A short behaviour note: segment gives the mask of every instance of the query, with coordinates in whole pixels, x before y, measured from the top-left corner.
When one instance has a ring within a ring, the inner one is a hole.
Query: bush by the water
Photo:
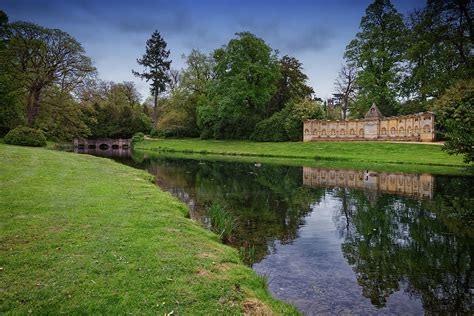
[[[9,131],[6,135],[4,139],[5,143],[15,145],[28,146],[39,147],[46,146],[46,138],[42,131],[24,126],[20,126]]]
[[[144,137],[144,133],[140,132],[136,133],[135,133],[132,138],[132,144],[138,143],[143,141],[145,139]]]

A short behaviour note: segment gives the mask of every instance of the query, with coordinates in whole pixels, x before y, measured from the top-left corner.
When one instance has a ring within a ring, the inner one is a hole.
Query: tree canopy
[[[366,8],[366,15],[361,19],[360,32],[356,34],[356,38],[350,42],[346,49],[345,57],[349,63],[355,65],[358,70],[356,81],[359,88],[358,103],[361,109],[360,113],[366,112],[372,103],[376,103],[384,115],[392,115],[396,113],[396,99],[399,93],[400,75],[405,45],[404,36],[406,28],[402,17],[389,0],[377,0]]]
[[[248,138],[253,131],[257,122],[264,117],[268,103],[276,90],[276,81],[280,75],[276,61],[275,52],[261,39],[250,33],[236,33],[236,38],[230,40],[227,45],[214,51],[213,57],[215,61],[215,78],[207,89],[206,100],[202,102],[198,109],[198,123],[202,131],[202,137],[229,138]]]
[[[84,82],[89,76],[93,75],[95,71],[90,58],[86,56],[82,45],[67,33],[57,29],[50,29],[28,22],[15,22],[7,25],[8,39],[5,49],[0,50],[0,62],[3,66],[8,80],[21,83],[21,87],[27,96],[26,109],[26,121],[29,126],[34,126],[37,117],[41,109],[40,102],[44,92],[49,87],[55,85],[65,92],[69,92]]]

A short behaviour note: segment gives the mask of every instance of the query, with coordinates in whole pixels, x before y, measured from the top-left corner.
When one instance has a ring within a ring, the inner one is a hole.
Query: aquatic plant
[[[239,251],[239,255],[242,261],[249,266],[252,267],[256,260],[256,250],[254,246],[250,246],[246,247],[240,247]]]
[[[236,226],[236,220],[232,214],[222,206],[217,203],[213,203],[208,209],[207,213],[211,223],[211,230],[220,236],[221,240],[225,243],[230,242],[231,238],[232,238],[232,234]]]

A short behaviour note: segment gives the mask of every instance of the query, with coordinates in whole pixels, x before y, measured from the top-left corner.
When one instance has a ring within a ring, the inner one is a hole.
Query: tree
[[[86,138],[92,134],[90,128],[87,124],[89,120],[85,117],[88,113],[87,110],[76,101],[71,94],[63,91],[57,86],[51,86],[44,91],[41,103],[42,110],[39,114],[36,120],[36,124],[45,134],[48,139],[56,141],[71,141],[75,138]]]
[[[23,108],[21,101],[23,97],[20,85],[18,81],[12,79],[5,64],[0,62],[0,136],[5,135],[10,130],[23,123]],[[5,12],[0,10],[0,55],[4,54],[1,51],[5,49],[8,41],[8,17]]]
[[[159,134],[166,137],[170,136],[183,137],[194,137],[199,136],[196,120],[196,107],[197,99],[196,101],[197,94],[186,89],[181,88],[177,88],[170,94],[168,98],[164,100],[160,106],[161,114],[157,122],[156,126]]]
[[[474,161],[474,79],[458,82],[448,89],[445,94],[436,100],[433,107],[437,114],[438,126],[438,130],[446,140],[444,148],[449,154],[463,154],[465,163],[469,163]]]
[[[441,96],[445,90],[458,80],[471,78],[473,73],[473,54],[472,19],[473,7],[469,5],[469,1],[461,0],[433,0],[428,2],[426,7],[411,14],[409,18],[410,29],[407,37],[408,47],[406,51],[407,69],[404,81],[404,96],[420,103],[422,107],[427,107],[430,100]]]
[[[215,61],[211,55],[206,55],[202,53],[196,49],[192,49],[189,55],[183,55],[183,58],[185,58],[187,67],[182,71],[181,78],[181,83],[184,88],[196,93],[203,94],[206,92],[208,85],[215,77],[214,66],[215,68]]]
[[[288,102],[293,99],[299,99],[310,98],[314,92],[313,88],[307,85],[306,83],[308,79],[307,75],[303,73],[302,63],[298,60],[296,58],[285,55],[278,61],[278,65],[280,73],[280,76],[277,83],[277,89],[268,106],[266,116],[269,116],[283,109]]]
[[[8,23],[9,19],[7,14],[4,11],[0,10],[0,49],[4,48],[6,44],[8,37]]]
[[[146,80],[146,82],[150,82],[150,91],[154,98],[154,120],[157,121],[157,113],[158,95],[166,90],[167,85],[170,81],[169,74],[171,60],[168,60],[170,54],[170,50],[166,50],[167,44],[158,31],[155,30],[150,39],[147,40],[145,54],[139,59],[137,59],[137,63],[145,68],[142,73],[132,70],[133,75]]]
[[[125,81],[121,83],[116,84],[121,88],[123,94],[125,95],[127,99],[130,106],[135,106],[140,104],[140,101],[142,97],[140,93],[138,91],[136,87],[135,83],[134,83],[130,81]]]
[[[0,50],[0,62],[4,67],[8,80],[21,82],[27,95],[26,102],[27,125],[33,126],[40,111],[40,104],[42,95],[46,88],[56,85],[64,92],[69,92],[85,81],[90,75],[94,74],[95,70],[89,57],[87,57],[81,44],[68,34],[58,29],[48,29],[32,23],[24,22],[16,22],[8,25],[8,41],[5,49]]]
[[[82,89],[78,95],[81,108],[86,115],[85,121],[91,131],[90,136],[94,138],[127,138],[138,132],[148,133],[151,128],[151,119],[143,112],[143,108],[139,101],[139,94],[134,85],[129,82],[118,83],[101,81],[90,82],[87,88]]]
[[[340,71],[338,77],[335,82],[335,92],[341,96],[341,108],[343,116],[343,119],[346,119],[350,103],[356,98],[357,94],[356,75],[357,75],[356,68],[349,64],[347,64],[342,66]]]
[[[435,26],[441,29],[440,35],[439,39],[445,42],[450,42],[454,47],[457,53],[457,58],[456,62],[466,71],[466,75],[473,75],[473,56],[472,51],[474,43],[474,33],[472,17],[474,8],[470,0],[429,0],[427,6],[427,13],[434,17]]]
[[[358,103],[361,107],[360,113],[366,112],[372,103],[376,104],[384,115],[392,115],[396,114],[397,99],[400,81],[400,75],[403,59],[405,26],[402,17],[393,6],[389,0],[376,0],[366,8],[366,14],[361,20],[360,26],[361,30],[346,48],[345,57],[348,63],[356,65],[358,73],[356,81],[359,88]]]
[[[216,62],[215,71],[216,77],[207,89],[206,100],[202,100],[198,110],[198,122],[203,132],[202,137],[226,138],[243,139],[248,138],[254,129],[257,122],[261,120],[265,115],[268,103],[276,90],[275,83],[279,76],[275,53],[263,40],[248,32],[236,33],[236,38],[230,40],[227,45],[214,51],[214,58]]]
[[[169,79],[168,85],[168,89],[171,93],[176,90],[179,86],[181,82],[181,73],[179,70],[175,69],[170,69],[168,72],[168,76],[170,80]]]

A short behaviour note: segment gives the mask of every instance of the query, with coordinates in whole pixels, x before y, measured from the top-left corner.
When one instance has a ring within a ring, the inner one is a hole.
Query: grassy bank
[[[466,169],[465,167],[443,166],[420,165],[414,164],[398,164],[376,163],[370,162],[318,160],[301,158],[286,158],[270,157],[248,156],[219,155],[217,154],[204,154],[160,151],[140,150],[133,151],[133,159],[139,162],[145,158],[150,159],[170,158],[187,159],[203,161],[219,161],[228,162],[257,163],[287,166],[333,169],[366,170],[381,172],[406,173],[428,173],[436,175],[474,176],[474,168]]]
[[[294,308],[271,298],[266,291],[260,278],[249,268],[242,265],[235,250],[219,243],[217,236],[206,231],[185,216],[187,211],[185,206],[166,193],[157,189],[146,172],[133,169],[105,159],[35,148],[24,148],[0,144],[0,245],[0,280],[1,286],[0,313],[11,314],[25,313],[46,314],[70,313],[77,314],[163,314],[173,312],[177,314],[238,314],[244,312],[295,313]]]
[[[448,167],[447,173],[466,173],[460,169],[466,168],[461,156],[451,156],[443,151],[441,146],[418,144],[367,142],[312,142],[308,143],[296,142],[274,143],[265,143],[245,141],[222,141],[212,140],[183,139],[179,140],[147,140],[137,145],[136,149],[159,152],[175,152],[199,154],[276,158],[290,160],[298,159],[320,163],[330,162],[342,165],[360,167],[364,168],[376,164],[389,164],[412,165],[401,169],[409,169],[414,172],[421,168],[426,172],[426,166]]]

